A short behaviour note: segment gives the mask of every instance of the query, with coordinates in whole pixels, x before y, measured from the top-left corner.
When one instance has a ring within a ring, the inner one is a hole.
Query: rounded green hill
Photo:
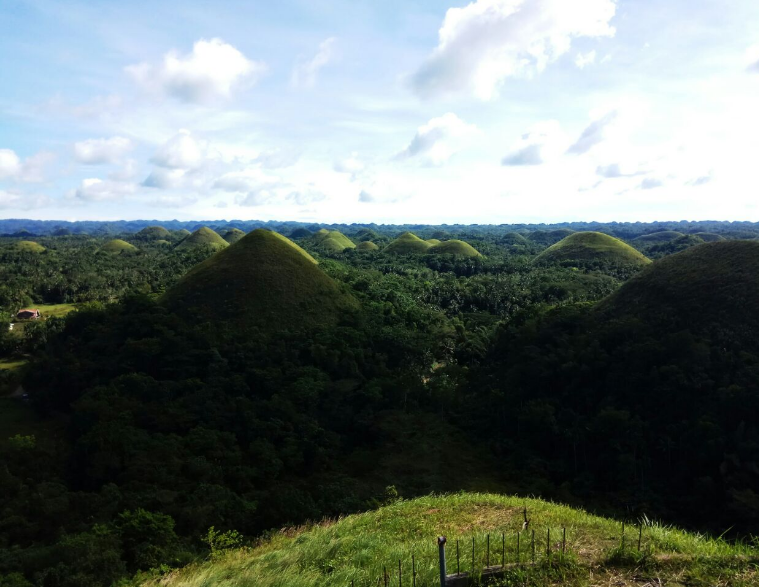
[[[441,244],[442,241],[438,239],[434,238],[429,238],[431,239],[426,239],[426,242],[434,246],[437,245]]]
[[[24,241],[26,240],[16,243],[16,249],[20,251],[26,252],[37,253],[42,253],[46,251],[45,247],[33,241]]]
[[[543,230],[537,230],[528,234],[526,238],[531,241],[540,244],[548,246],[558,242],[570,235],[575,233],[575,231],[567,228],[562,228],[547,231]]]
[[[535,259],[535,263],[552,263],[575,262],[581,263],[608,262],[620,264],[645,265],[651,263],[649,259],[629,245],[611,236],[597,232],[578,232],[572,234],[545,250]]]
[[[660,231],[654,233],[643,235],[633,240],[637,243],[655,243],[670,242],[685,235],[683,233],[675,231]]]
[[[230,244],[234,244],[245,236],[246,234],[245,232],[237,228],[232,228],[225,231],[222,235],[223,239]]]
[[[326,252],[333,253],[339,253],[347,249],[354,249],[356,246],[352,241],[339,231],[335,230],[331,230],[321,229],[314,235],[314,239],[318,247]]]
[[[727,240],[722,235],[713,233],[703,232],[699,232],[692,235],[701,239],[705,242],[719,242]]]
[[[371,229],[367,228],[363,228],[354,233],[354,238],[359,241],[373,241],[379,239],[379,234],[375,231]]]
[[[215,249],[222,249],[228,247],[229,245],[218,233],[207,227],[201,227],[181,241],[177,246],[178,249],[185,249],[203,246],[209,246]]]
[[[453,239],[432,246],[428,251],[429,254],[445,254],[466,257],[478,257],[482,255],[473,247],[464,241]]]
[[[136,233],[136,237],[141,239],[148,240],[164,240],[170,237],[170,232],[165,228],[161,226],[149,226]]]
[[[290,235],[290,239],[298,239],[312,237],[312,232],[305,228],[301,227],[294,230]]]
[[[255,328],[274,329],[288,328],[296,330],[334,324],[357,308],[356,300],[340,290],[336,282],[320,269],[313,257],[287,238],[274,232],[258,228],[236,243],[196,266],[164,295],[163,302],[166,306],[185,316],[214,324],[231,333],[247,332]]]
[[[175,231],[176,236],[183,238],[188,236],[192,233],[190,231],[184,228]]]
[[[711,332],[721,336],[729,332],[733,342],[740,340],[745,345],[756,348],[758,344],[759,322],[759,242],[745,241],[723,241],[697,245],[659,260],[625,284],[616,292],[598,305],[596,311],[615,317],[632,315],[661,329],[688,329]]]
[[[52,236],[69,236],[73,233],[67,228],[57,228],[57,229],[53,231]]]
[[[362,241],[356,246],[356,250],[361,251],[375,251],[379,249],[379,248],[374,242],[370,241]]]
[[[100,250],[103,252],[110,254],[117,254],[132,253],[138,250],[135,246],[121,239],[114,239],[105,244]]]
[[[503,235],[500,239],[500,243],[507,246],[525,246],[529,245],[529,241],[525,237],[518,233],[514,232],[510,232]]]
[[[383,251],[390,254],[425,254],[432,246],[430,243],[423,240],[410,232],[405,232],[389,244]]]

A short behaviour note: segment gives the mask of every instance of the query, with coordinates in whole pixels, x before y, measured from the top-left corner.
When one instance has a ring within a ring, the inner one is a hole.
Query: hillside
[[[42,253],[46,251],[45,247],[33,241],[19,241],[16,245],[16,249],[20,251],[26,252],[37,253]]]
[[[635,239],[635,243],[647,243],[645,244],[667,242],[670,242],[685,235],[683,233],[675,231],[660,231],[653,233],[643,235]]]
[[[232,228],[227,230],[221,235],[224,240],[230,244],[234,244],[245,236],[246,234],[245,232],[236,228]]]
[[[103,252],[110,254],[118,254],[136,252],[138,249],[133,245],[121,239],[114,239],[105,244],[100,250]]]
[[[531,241],[538,244],[549,246],[558,242],[575,232],[574,230],[566,228],[559,229],[545,231],[543,230],[537,230],[527,234],[526,238]]]
[[[356,308],[356,302],[349,296],[341,292],[335,282],[316,266],[316,260],[290,240],[272,231],[257,229],[233,245],[196,266],[173,288],[164,295],[163,302],[180,313],[197,317],[237,331],[244,331],[257,327],[289,327],[296,329],[337,323],[343,315]]]
[[[375,251],[379,249],[379,248],[374,242],[370,241],[362,241],[356,246],[356,250],[361,251]]]
[[[691,235],[702,239],[702,240],[706,242],[714,242],[727,240],[721,235],[712,233],[704,232],[698,232]]]
[[[426,253],[432,246],[430,243],[423,240],[410,232],[405,232],[390,243],[384,250],[385,253],[394,254],[419,254]]]
[[[149,226],[137,232],[135,236],[142,239],[147,240],[165,240],[170,237],[170,232],[165,228],[161,226]]]
[[[610,316],[635,316],[647,322],[669,324],[671,328],[687,328],[724,334],[729,331],[754,348],[759,325],[759,241],[721,241],[694,246],[682,252],[662,258],[627,283],[617,292],[598,306],[597,311]]]
[[[615,238],[605,234],[596,232],[579,232],[570,235],[542,252],[535,260],[536,263],[586,262],[609,262],[617,264],[625,264],[646,265],[651,261],[629,245]]]
[[[432,246],[427,252],[431,254],[444,254],[465,257],[478,257],[482,255],[473,247],[462,240],[452,239]]]
[[[356,246],[350,239],[340,232],[336,230],[329,231],[325,229],[322,229],[313,235],[314,240],[319,248],[330,253],[338,253],[343,251],[346,249],[354,249]]]
[[[209,246],[218,249],[224,249],[230,245],[217,233],[211,229],[206,227],[201,227],[182,240],[177,246],[178,249],[184,249],[202,246]]]
[[[628,525],[623,548],[621,522],[592,515],[580,510],[539,500],[486,494],[462,493],[446,496],[430,496],[408,501],[397,501],[377,510],[308,526],[284,529],[250,548],[228,551],[210,562],[195,565],[143,583],[142,587],[264,587],[368,586],[380,584],[386,568],[389,585],[399,585],[399,560],[404,585],[439,585],[437,536],[446,536],[448,573],[467,572],[472,568],[472,539],[475,545],[474,569],[501,564],[505,553],[508,578],[520,585],[587,585],[591,586],[626,585],[728,585],[748,587],[758,581],[757,550],[647,522],[641,532],[641,553],[638,549],[639,530],[635,521]],[[515,545],[523,523],[523,508],[527,509],[531,531],[521,532],[519,556]],[[552,566],[547,564],[546,537],[550,530]],[[535,534],[535,565],[530,565],[532,530]],[[566,532],[566,558],[561,555],[564,528]],[[456,546],[459,540],[460,556],[457,562]],[[416,576],[412,577],[412,555]]]

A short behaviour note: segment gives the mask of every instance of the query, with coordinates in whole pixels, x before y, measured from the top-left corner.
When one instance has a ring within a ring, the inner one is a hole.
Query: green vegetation
[[[121,239],[114,239],[102,246],[100,250],[105,253],[116,255],[134,253],[138,251],[137,247]]]
[[[643,235],[634,240],[637,243],[655,243],[668,242],[684,236],[683,233],[675,231],[660,231],[649,234]]]
[[[720,580],[720,585],[746,586],[759,579],[756,567],[759,552],[750,547],[707,538],[647,521],[641,539],[641,553],[637,549],[637,528],[628,528],[626,547],[622,545],[622,523],[540,500],[484,494],[464,494],[426,497],[408,501],[399,500],[373,511],[313,525],[285,529],[248,548],[232,549],[208,561],[141,584],[145,587],[265,587],[270,586],[309,587],[382,584],[385,568],[390,576],[390,584],[398,584],[398,560],[406,582],[412,583],[411,555],[415,558],[416,585],[435,585],[439,582],[437,536],[447,536],[448,572],[456,573],[456,539],[462,541],[461,571],[471,571],[471,543],[475,541],[475,569],[483,569],[488,559],[486,548],[488,534],[491,540],[490,564],[501,564],[501,534],[506,538],[506,556],[509,564],[516,562],[516,535],[521,531],[525,506],[536,537],[536,566],[530,565],[530,531],[521,532],[520,559],[524,567],[510,572],[520,573],[525,585],[602,585],[651,580],[707,587]],[[551,548],[556,573],[553,577],[545,560],[545,532],[550,529],[556,541]],[[562,530],[567,528],[567,560],[560,553]],[[629,565],[628,558],[639,563]]]
[[[455,239],[451,239],[432,246],[427,252],[431,254],[444,254],[465,257],[477,257],[481,256],[479,252],[466,242]]]
[[[240,332],[245,332],[255,327],[306,328],[318,325],[337,323],[343,315],[357,308],[350,295],[341,292],[337,284],[316,266],[314,259],[294,243],[275,232],[258,229],[228,248],[195,267],[173,288],[164,297],[165,304],[180,313]]]
[[[398,237],[385,247],[384,252],[390,254],[400,255],[415,254],[422,254],[427,252],[432,246],[430,243],[423,240],[410,232],[405,232]]]
[[[16,243],[16,248],[20,251],[34,253],[42,253],[46,251],[45,247],[36,242],[23,240]]]
[[[329,231],[322,229],[313,236],[313,238],[316,244],[319,249],[329,253],[339,253],[347,249],[352,249],[357,246],[348,238],[337,230]]]
[[[442,241],[438,239],[430,238],[432,239],[426,239],[426,242],[434,246],[437,245],[441,244]]]
[[[636,265],[641,266],[647,264],[651,261],[627,244],[615,238],[602,233],[594,232],[579,232],[570,235],[547,249],[534,260],[538,263],[591,263],[598,262]]]
[[[222,234],[222,238],[230,244],[234,244],[245,236],[247,234],[242,230],[235,228],[233,228],[226,231]]]
[[[311,237],[312,233],[308,229],[300,227],[302,228],[295,229],[290,235],[290,239],[299,239]]]
[[[543,230],[537,230],[527,234],[527,239],[537,244],[545,246],[549,246],[554,244],[569,236],[575,232],[574,230],[566,228],[550,230],[547,231]]]
[[[209,247],[218,250],[228,247],[229,243],[222,238],[218,233],[207,227],[202,227],[197,230],[182,240],[176,247],[180,249],[188,249],[198,247]]]
[[[143,229],[136,233],[136,238],[144,240],[152,241],[157,240],[167,240],[170,236],[170,232],[165,228],[161,226],[150,226]]]
[[[710,242],[723,241],[727,239],[721,235],[712,233],[704,232],[697,232],[691,235],[697,237],[706,242]]]
[[[379,248],[374,242],[370,241],[362,241],[356,246],[356,250],[361,251],[375,251],[379,249]]]

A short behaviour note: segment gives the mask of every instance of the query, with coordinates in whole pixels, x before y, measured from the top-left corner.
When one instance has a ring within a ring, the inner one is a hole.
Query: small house
[[[35,320],[41,318],[41,315],[38,309],[21,309],[17,314],[17,319],[22,320]]]

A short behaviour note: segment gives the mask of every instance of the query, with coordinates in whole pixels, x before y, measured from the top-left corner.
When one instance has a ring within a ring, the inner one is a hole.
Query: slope
[[[432,246],[427,252],[431,254],[445,254],[466,257],[478,257],[482,255],[479,252],[466,242],[456,239],[452,239]]]
[[[246,234],[245,232],[236,228],[232,228],[227,230],[221,235],[224,240],[230,244],[234,244],[245,236]]]
[[[628,528],[626,547],[621,546],[622,525],[618,521],[591,515],[584,511],[539,500],[479,493],[461,493],[454,495],[425,497],[408,501],[396,501],[377,510],[305,527],[283,529],[250,548],[229,551],[225,555],[143,583],[143,587],[269,587],[284,585],[289,587],[399,585],[399,560],[403,585],[439,585],[437,536],[447,536],[448,573],[465,572],[490,565],[500,565],[505,557],[507,578],[517,585],[597,585],[660,584],[672,584],[707,585],[712,584],[746,586],[759,579],[755,563],[758,550],[745,546],[732,546],[723,541],[648,522],[641,530],[641,553],[637,550],[638,528]],[[532,531],[521,532],[519,555],[516,545],[525,507]],[[546,535],[551,535],[551,564],[546,553]],[[566,558],[561,555],[563,533],[566,527]],[[533,531],[535,538],[535,564],[531,565]],[[457,559],[457,541],[464,545]]]
[[[596,232],[579,232],[570,235],[542,252],[534,261],[538,263],[578,262],[582,263],[605,262],[624,264],[644,265],[650,263],[649,259],[627,244],[615,238],[605,234]]]
[[[137,232],[135,236],[138,238],[146,240],[164,240],[170,237],[170,232],[165,228],[161,226],[149,226]]]
[[[206,227],[201,227],[181,241],[177,246],[178,249],[184,249],[202,246],[209,246],[217,249],[224,249],[230,245],[217,233],[211,229]]]
[[[237,332],[245,332],[257,327],[299,329],[337,323],[343,315],[357,308],[357,303],[348,295],[341,292],[336,283],[319,268],[312,257],[291,241],[275,232],[257,229],[233,245],[196,266],[170,290],[164,296],[163,303],[179,313],[212,322],[221,328]]]
[[[410,232],[405,232],[390,243],[383,251],[390,254],[419,254],[426,253],[433,245],[421,239],[412,233]]]
[[[121,239],[114,239],[105,244],[100,250],[103,252],[110,254],[116,254],[129,253],[136,252],[138,249],[133,245]]]

